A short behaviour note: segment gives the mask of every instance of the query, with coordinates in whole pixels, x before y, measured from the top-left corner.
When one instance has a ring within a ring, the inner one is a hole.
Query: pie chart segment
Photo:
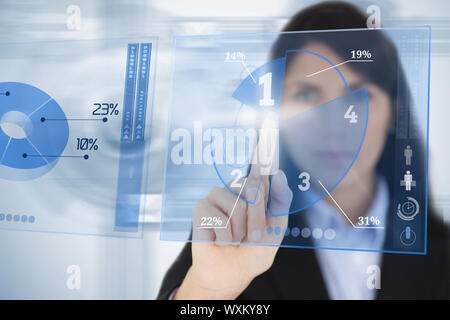
[[[237,89],[233,92],[232,97],[247,106],[258,109],[262,107],[279,108],[282,98],[283,87],[286,64],[286,58],[282,57],[271,61],[258,68],[248,75],[240,84]],[[266,91],[270,82],[270,95],[265,94],[265,89]]]
[[[349,171],[356,160],[363,144],[366,132],[369,113],[367,90],[363,87],[343,96],[303,112],[287,120],[280,121],[280,168],[286,173],[290,188],[293,192],[294,198],[289,212],[274,212],[269,210],[269,214],[274,216],[295,213],[306,209],[323,198],[339,184]]]
[[[52,98],[48,94],[41,90],[33,86],[24,83],[14,82],[4,82],[0,84],[0,92],[3,93],[0,97],[0,100],[2,107],[0,111],[0,116],[4,113],[9,110],[17,110],[22,112],[26,114],[30,114],[47,101]]]
[[[34,125],[34,129],[28,138],[34,146],[39,146],[39,151],[44,155],[61,155],[66,146],[68,138],[69,130],[65,114],[55,100],[51,100],[42,108],[33,114],[30,119]],[[51,159],[46,159],[50,162],[55,160],[56,158]],[[47,120],[41,121],[46,118]],[[50,119],[56,119],[54,120],[49,120]],[[47,142],[51,141],[51,143]]]
[[[32,144],[25,139],[12,139],[2,162],[2,166],[7,166],[12,168],[21,169],[29,169],[38,168],[46,165],[49,163],[47,159],[43,157],[39,156],[39,154]]]
[[[8,136],[0,129],[0,149],[2,153],[7,147],[10,142],[10,137]],[[0,153],[0,163],[2,163],[2,156]]]
[[[24,83],[12,82],[2,82],[0,86],[0,178],[20,181],[34,179],[47,173],[56,165],[67,144],[69,134],[69,130],[66,117],[63,111],[56,101],[46,93],[35,87]]]

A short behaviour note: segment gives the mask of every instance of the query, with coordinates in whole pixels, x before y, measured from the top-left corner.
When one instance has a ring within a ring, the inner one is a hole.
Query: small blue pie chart
[[[14,82],[0,82],[0,179],[19,181],[35,179],[49,172],[57,163],[67,144],[69,135],[69,129],[66,116],[57,102],[45,92],[33,86],[24,83]]]

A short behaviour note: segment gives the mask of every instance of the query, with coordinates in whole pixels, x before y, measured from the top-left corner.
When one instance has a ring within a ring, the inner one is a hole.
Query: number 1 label
[[[263,98],[259,100],[260,107],[261,106],[274,106],[275,101],[271,98],[272,80],[272,73],[270,72],[263,75],[259,78],[259,86],[263,85]]]

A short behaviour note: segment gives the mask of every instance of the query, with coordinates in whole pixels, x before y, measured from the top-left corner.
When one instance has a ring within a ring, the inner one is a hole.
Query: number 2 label
[[[233,188],[240,188],[242,185],[242,183],[238,182],[242,177],[243,176],[242,171],[238,169],[234,169],[231,174],[232,175],[237,177],[233,180],[233,181],[230,186]]]

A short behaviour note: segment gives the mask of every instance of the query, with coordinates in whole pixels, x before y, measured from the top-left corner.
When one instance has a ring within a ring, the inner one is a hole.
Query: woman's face
[[[282,104],[280,112],[280,125],[281,135],[291,158],[298,167],[312,175],[328,176],[332,181],[337,173],[348,167],[359,149],[362,135],[357,136],[342,123],[345,113],[349,106],[345,105],[326,109],[314,108],[325,103],[346,95],[347,91],[343,82],[335,68],[330,68],[330,64],[316,55],[300,52],[288,59],[288,66],[286,70]],[[341,183],[353,183],[357,179],[365,178],[374,173],[376,165],[384,147],[391,116],[391,108],[389,96],[377,86],[368,82],[359,74],[352,69],[352,62],[338,66],[342,73],[351,91],[366,87],[369,99],[369,114],[365,139],[358,156],[351,169]],[[335,65],[346,61],[325,44],[315,42],[307,45],[301,49],[317,53],[327,58]],[[365,125],[365,117],[359,116],[357,125],[361,126],[361,133]],[[283,133],[283,123],[288,123],[291,128]],[[317,72],[328,68],[328,70],[318,73]]]

